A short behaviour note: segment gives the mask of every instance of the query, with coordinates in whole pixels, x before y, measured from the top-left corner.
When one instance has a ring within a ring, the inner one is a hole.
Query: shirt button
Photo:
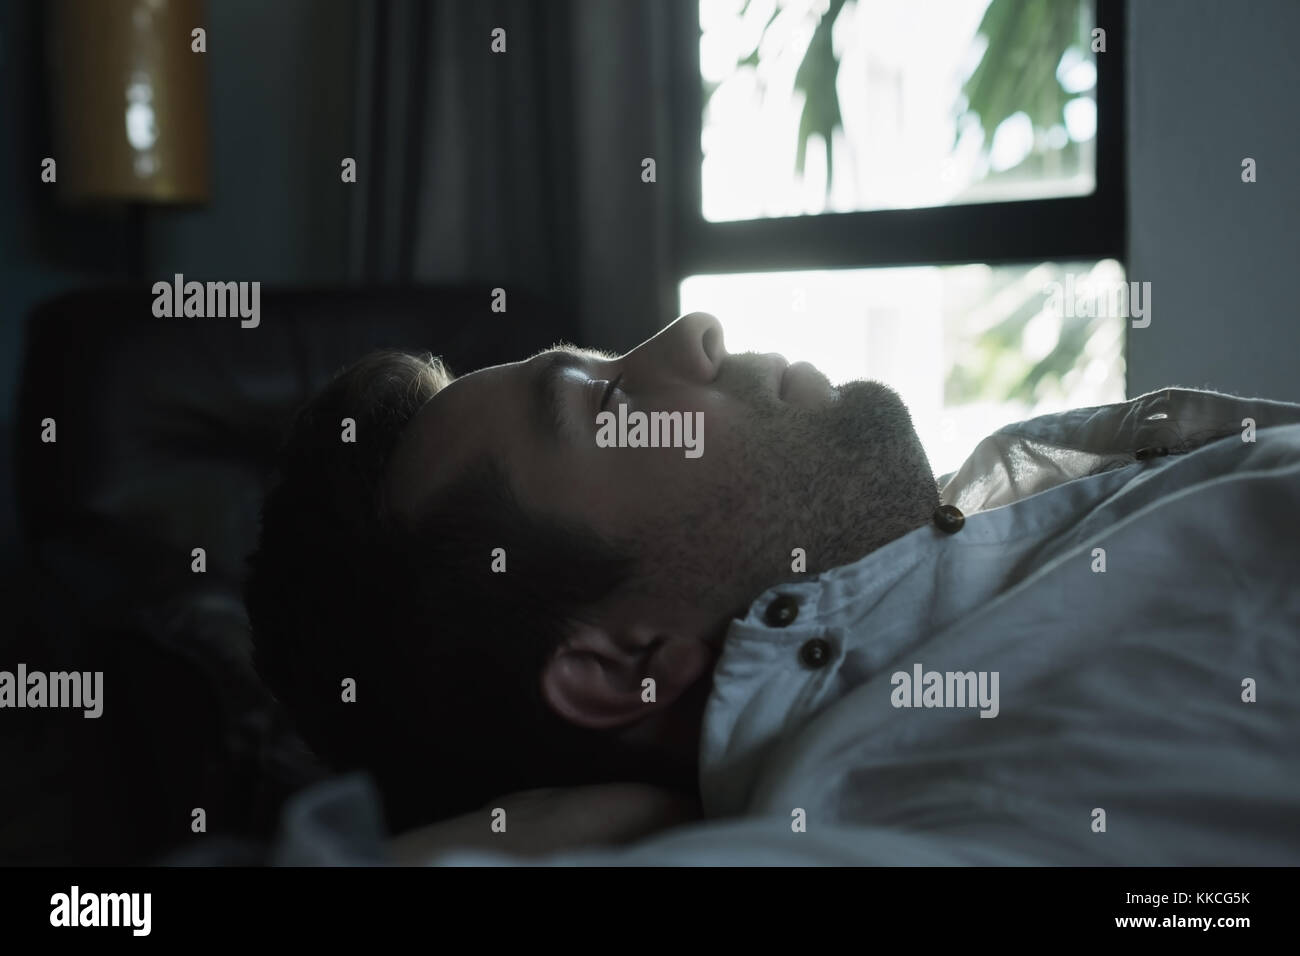
[[[795,621],[798,613],[798,603],[795,598],[788,595],[780,595],[769,604],[765,612],[765,622],[772,627],[786,627]]]
[[[819,668],[828,663],[831,657],[831,648],[829,642],[822,638],[813,638],[804,643],[799,652],[800,659],[804,665],[810,668]]]
[[[933,522],[938,529],[948,534],[952,534],[960,530],[964,526],[965,516],[956,506],[948,504],[939,506],[933,513]]]

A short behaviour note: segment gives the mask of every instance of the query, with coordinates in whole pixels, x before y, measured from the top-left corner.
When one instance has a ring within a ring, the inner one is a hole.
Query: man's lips
[[[801,361],[786,365],[782,375],[778,396],[785,401],[790,401],[797,389],[801,393],[799,397],[801,403],[826,390],[830,386],[825,376],[817,367],[806,361]]]
[[[790,367],[790,363],[783,356],[775,355],[774,358],[778,361],[774,362],[776,375],[776,392],[779,399],[784,400],[786,384],[786,376]]]
[[[780,401],[790,401],[796,391],[804,393],[796,399],[801,404],[813,400],[818,393],[829,388],[829,383],[824,374],[813,365],[805,361],[791,363],[783,356],[775,352],[762,354],[761,360],[769,366],[766,374],[772,385],[774,394]]]

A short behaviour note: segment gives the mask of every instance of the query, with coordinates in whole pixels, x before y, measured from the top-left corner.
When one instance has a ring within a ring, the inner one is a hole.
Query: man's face
[[[935,480],[905,408],[894,391],[877,382],[853,382],[833,388],[824,375],[806,363],[791,365],[776,354],[726,354],[720,323],[709,314],[687,314],[621,358],[579,350],[546,351],[526,361],[482,369],[455,380],[420,411],[393,461],[389,477],[392,499],[399,512],[417,513],[430,496],[485,454],[498,460],[525,509],[583,525],[612,541],[632,544],[643,568],[634,585],[640,594],[692,603],[695,609],[721,615],[740,613],[766,586],[801,576],[792,569],[796,547],[806,553],[806,574],[853,560],[925,522],[938,501]],[[619,405],[625,405],[630,427],[638,413],[679,412],[696,450],[679,447],[602,447],[598,417],[603,408],[616,414],[603,436],[618,438]]]

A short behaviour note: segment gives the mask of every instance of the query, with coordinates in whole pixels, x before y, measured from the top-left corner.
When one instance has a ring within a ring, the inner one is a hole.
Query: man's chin
[[[838,399],[826,409],[828,439],[865,468],[877,472],[918,471],[926,458],[908,408],[896,390],[881,381],[863,379],[846,382],[837,387]]]
[[[877,402],[883,402],[907,410],[898,392],[883,382],[871,379],[854,379],[834,387],[836,391],[842,398],[846,396],[858,401]]]
[[[860,426],[884,424],[895,438],[914,433],[910,412],[898,392],[888,385],[876,380],[860,379],[847,382],[835,387],[836,398],[834,415],[850,418]]]

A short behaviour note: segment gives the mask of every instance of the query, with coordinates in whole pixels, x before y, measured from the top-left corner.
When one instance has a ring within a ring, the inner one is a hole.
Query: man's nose
[[[720,363],[726,355],[722,325],[715,316],[704,312],[694,312],[679,317],[654,336],[626,355],[624,361],[629,366],[641,366],[647,371],[668,372],[689,381],[710,382],[716,377]]]

